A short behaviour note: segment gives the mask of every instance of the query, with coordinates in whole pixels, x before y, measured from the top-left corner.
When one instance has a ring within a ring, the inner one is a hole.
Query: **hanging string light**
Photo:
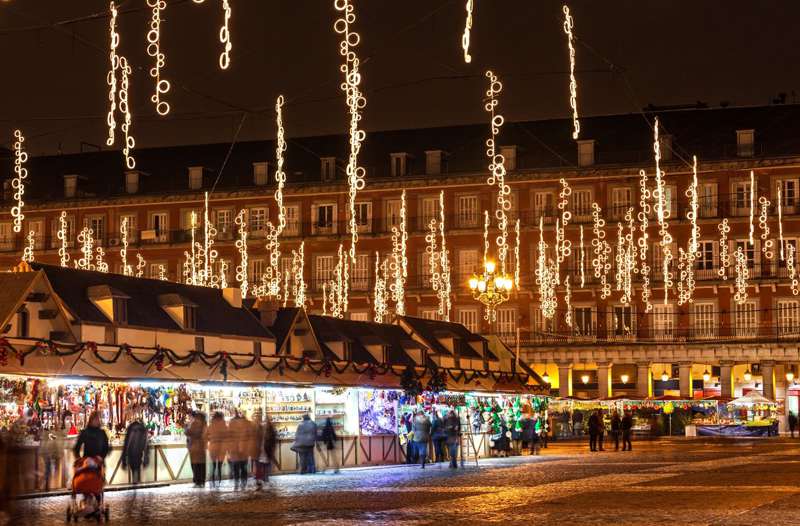
[[[484,209],[484,242],[483,265],[484,269],[489,257],[489,234],[490,220],[488,211]]]
[[[224,12],[223,24],[219,31],[219,40],[222,45],[223,43],[223,50],[220,55],[219,60],[219,65],[222,70],[228,69],[230,62],[230,53],[232,49],[232,45],[230,31],[230,20],[232,12],[230,2],[229,0],[222,0],[222,8]]]
[[[617,222],[617,240],[615,254],[615,290],[620,291],[622,290],[625,268],[625,237],[623,224],[621,222]]]
[[[699,190],[697,168],[697,158],[693,155],[692,178],[692,182],[686,192],[686,196],[690,201],[690,207],[687,213],[687,218],[690,222],[691,226],[691,233],[689,247],[689,254],[694,258],[699,254],[699,248],[700,228],[697,222],[699,209]]]
[[[23,148],[23,144],[25,140],[21,130],[15,130],[14,133],[15,140],[14,145],[14,170],[15,176],[12,180],[12,187],[14,191],[13,197],[17,204],[11,208],[11,214],[13,218],[13,231],[19,233],[22,229],[22,222],[24,219],[23,207],[24,207],[23,197],[25,190],[25,186],[24,182],[28,175],[28,171],[24,165],[27,161],[28,155]]]
[[[612,250],[610,244],[605,240],[606,234],[604,230],[605,221],[601,216],[601,207],[595,202],[592,203],[593,230],[594,237],[591,242],[593,249],[594,256],[592,260],[593,271],[595,278],[600,278],[601,290],[601,299],[607,298],[611,293],[611,287],[608,281],[607,277],[611,267],[609,256]]]
[[[572,296],[570,282],[570,277],[571,276],[567,275],[564,280],[565,290],[565,309],[566,309],[564,317],[565,322],[568,327],[572,328],[573,325],[571,300]]]
[[[109,265],[107,261],[105,261],[105,249],[101,246],[97,246],[96,250],[95,265],[95,269],[100,272],[108,273],[109,269]]]
[[[168,281],[168,279],[165,265],[161,264],[159,264],[158,271],[158,279],[162,281]]]
[[[426,250],[429,273],[432,290],[438,294],[441,284],[440,261],[439,263],[440,254],[437,241],[438,231],[437,220],[433,217],[428,224],[428,232],[426,235]]]
[[[228,279],[229,265],[227,260],[221,259],[219,262],[219,271],[218,275],[219,283],[219,288],[223,289],[228,288]]]
[[[794,244],[789,243],[786,247],[786,261],[787,273],[790,280],[791,289],[794,296],[800,294],[800,284],[795,263],[795,255],[796,253]]]
[[[60,259],[60,267],[67,267],[70,259],[70,256],[68,252],[69,234],[67,215],[65,211],[62,211],[59,217],[59,229],[57,233],[57,238],[60,244],[58,252]]]
[[[782,195],[781,190],[779,187],[777,191],[778,209],[778,224],[779,238],[780,260],[783,261],[784,259],[784,240],[783,236],[782,213]]]
[[[202,260],[202,266],[203,268],[200,282],[202,286],[219,286],[219,277],[215,275],[214,270],[215,263],[218,256],[218,251],[213,248],[217,234],[217,230],[210,218],[209,197],[208,191],[204,194],[204,242],[200,253]]]
[[[23,250],[22,261],[29,262],[29,263],[34,261],[35,234],[34,230],[30,230],[26,237],[26,245]]]
[[[269,221],[268,227],[266,247],[269,254],[269,264],[266,270],[264,279],[266,295],[278,298],[281,294],[281,272],[279,267],[280,255],[280,237],[286,226],[286,213],[283,192],[286,181],[286,175],[284,169],[284,154],[287,148],[283,124],[282,109],[284,102],[284,98],[281,94],[276,100],[275,108],[276,116],[276,165],[275,178],[277,185],[274,195],[276,202],[278,214],[278,220],[275,226]],[[288,295],[288,291],[284,291],[284,296]]]
[[[761,231],[760,237],[762,241],[761,251],[768,260],[772,259],[774,254],[772,249],[774,244],[773,240],[769,238],[770,230],[768,223],[768,210],[771,203],[765,196],[760,196],[759,199],[760,212],[759,219],[759,227]]]
[[[388,315],[388,309],[387,288],[386,284],[388,272],[386,259],[381,262],[379,252],[375,251],[375,274],[374,297],[374,321],[378,323],[384,323]]]
[[[328,314],[327,304],[328,304],[327,284],[323,282],[322,287],[322,302],[323,300],[322,308],[322,312],[323,316],[327,316]]]
[[[568,6],[564,4],[563,8],[564,18],[563,28],[567,38],[570,68],[570,81],[569,85],[570,99],[570,105],[572,110],[573,124],[573,130],[572,139],[578,139],[580,131],[580,126],[577,107],[577,83],[575,75],[575,66],[576,62],[575,57],[574,37],[573,32],[574,22]]]
[[[515,259],[515,263],[514,280],[515,288],[519,293],[520,289],[520,221],[518,218],[515,222],[515,234],[516,240],[514,253]]]
[[[693,166],[692,181],[686,191],[685,194],[689,200],[690,207],[687,211],[686,216],[691,225],[690,237],[686,251],[679,247],[678,267],[679,271],[678,294],[678,304],[681,305],[691,302],[695,291],[694,265],[699,253],[699,243],[700,229],[697,222],[699,205],[698,196],[697,158],[693,155]]]
[[[395,303],[395,311],[397,315],[405,315],[405,288],[408,272],[408,260],[406,254],[406,250],[408,238],[406,226],[406,194],[404,189],[401,195],[400,219],[399,226],[392,226],[392,252],[391,261],[389,266],[392,279],[390,290],[392,299]]]
[[[640,192],[639,211],[637,215],[639,223],[640,235],[637,241],[639,250],[640,268],[639,272],[641,276],[641,300],[645,307],[645,312],[650,312],[653,307],[650,299],[652,294],[650,286],[650,273],[651,269],[648,263],[649,233],[648,235],[649,221],[649,216],[652,210],[649,202],[651,197],[651,193],[648,186],[648,178],[645,170],[640,170]]]
[[[565,238],[565,230],[571,219],[571,213],[567,208],[570,196],[573,192],[565,179],[561,177],[560,182],[562,188],[559,194],[560,201],[557,206],[561,212],[560,225],[556,232],[557,240],[556,239],[557,251],[557,262],[560,266],[571,254],[571,241]]]
[[[633,296],[633,275],[636,271],[637,267],[637,247],[634,234],[635,230],[634,213],[634,208],[630,206],[625,215],[625,219],[627,223],[627,230],[624,236],[623,248],[624,246],[623,262],[622,289],[623,293],[621,301],[625,304],[629,304],[632,300]]]
[[[246,210],[242,208],[235,218],[235,224],[238,228],[239,236],[235,244],[240,256],[240,262],[236,267],[236,280],[240,285],[243,297],[246,297],[248,292],[248,244],[247,240],[248,236],[246,214]]]
[[[554,274],[555,262],[547,258],[548,245],[544,238],[543,216],[540,216],[539,227],[539,235],[537,265],[535,272],[536,283],[539,288],[540,311],[545,319],[552,319],[555,314],[557,303],[555,292],[556,282]]]
[[[300,245],[297,251],[293,250],[292,253],[293,260],[292,265],[294,280],[293,290],[295,299],[295,306],[298,307],[305,308],[307,286],[304,279],[304,240]]]
[[[497,251],[501,274],[505,274],[508,249],[507,239],[508,235],[508,212],[511,208],[511,202],[509,198],[511,190],[505,181],[506,170],[504,164],[504,158],[497,150],[497,139],[504,121],[503,116],[495,112],[499,102],[497,98],[502,91],[502,84],[490,69],[485,75],[489,80],[489,86],[486,92],[485,110],[491,115],[490,124],[491,135],[486,142],[487,148],[486,152],[489,159],[489,170],[490,174],[487,180],[489,186],[498,185],[497,207],[495,214],[498,224],[499,233],[496,239]]]
[[[580,274],[580,287],[583,288],[585,287],[585,256],[584,233],[584,229],[583,225],[580,225],[580,256],[579,260]]]
[[[749,215],[749,245],[754,247],[754,239],[755,227],[754,223],[755,211],[755,182],[754,173],[751,169],[750,176]]]
[[[356,263],[356,246],[358,239],[358,228],[356,212],[356,203],[357,195],[365,186],[365,168],[358,165],[358,157],[366,132],[358,127],[362,117],[361,112],[366,104],[366,99],[360,89],[361,75],[359,68],[360,62],[355,49],[360,44],[360,35],[350,29],[356,18],[354,7],[349,0],[334,0],[334,8],[342,14],[334,23],[334,31],[342,37],[340,44],[340,55],[345,58],[339,70],[343,73],[343,80],[340,86],[346,96],[346,100],[349,110],[349,153],[346,174],[348,178],[351,243],[349,254],[352,264]]]
[[[464,54],[464,59],[465,63],[471,63],[472,59],[471,55],[469,53],[471,30],[473,23],[473,14],[474,0],[466,0],[466,17],[465,28],[462,37],[462,47]]]
[[[133,276],[133,271],[132,266],[128,264],[127,255],[129,243],[128,230],[128,217],[123,217],[120,223],[120,233],[121,241],[120,256],[123,275],[128,276]]]
[[[94,270],[95,268],[93,263],[94,257],[94,244],[93,231],[89,226],[85,226],[78,235],[77,240],[81,248],[82,257],[74,262],[75,268],[85,270]]]
[[[120,36],[116,29],[118,12],[114,0],[110,4],[111,15],[109,24],[110,44],[110,69],[107,75],[107,82],[109,86],[109,111],[107,117],[109,132],[106,142],[107,146],[112,146],[115,142],[115,130],[116,126],[115,113],[117,109],[123,114],[124,118],[121,128],[124,135],[124,143],[123,152],[127,168],[133,170],[136,164],[131,152],[135,146],[135,140],[131,132],[132,119],[130,110],[128,89],[130,77],[132,70],[125,56],[116,54],[120,41]],[[117,73],[118,69],[120,72],[119,89],[117,85]]]
[[[728,243],[728,236],[730,229],[728,218],[723,218],[721,223],[717,226],[720,233],[719,247],[720,267],[717,274],[724,280],[727,280],[727,270],[731,265],[731,258]]]
[[[665,173],[660,169],[661,149],[659,135],[659,122],[657,117],[654,124],[654,143],[653,147],[655,162],[655,188],[652,195],[655,199],[656,209],[659,226],[660,244],[662,255],[662,273],[664,285],[664,305],[668,303],[669,290],[673,287],[672,274],[670,271],[670,267],[673,257],[671,246],[673,239],[668,229],[669,227],[668,219],[671,213],[666,201],[666,187],[664,179]]]
[[[144,273],[146,266],[146,260],[141,254],[137,252],[136,256],[137,260],[136,271],[136,277],[141,279],[144,275]]]
[[[123,151],[127,168],[132,171],[136,165],[135,160],[131,152],[135,146],[135,139],[131,132],[132,117],[131,116],[128,93],[129,80],[132,70],[127,60],[124,56],[119,56],[120,71],[122,72],[119,93],[119,109],[124,115],[124,120],[121,126],[124,136],[124,144]]]
[[[748,300],[747,286],[747,282],[749,278],[749,271],[746,257],[743,250],[742,246],[738,246],[735,255],[735,293],[734,298],[737,304],[742,305]]]
[[[450,312],[452,307],[451,296],[451,272],[449,256],[449,252],[446,245],[445,228],[445,214],[444,191],[440,191],[439,206],[440,216],[439,223],[440,243],[441,249],[439,259],[441,267],[441,272],[439,296],[439,313],[443,321],[450,321]]]
[[[108,136],[106,142],[107,146],[112,146],[115,142],[115,134],[116,124],[115,113],[117,109],[117,71],[120,65],[118,56],[116,50],[119,44],[120,39],[119,34],[116,30],[116,25],[118,12],[114,1],[110,1],[110,10],[111,14],[109,24],[109,57],[110,67],[107,76],[107,83],[109,87],[109,92],[108,96],[109,104],[109,110],[107,114]]]
[[[149,32],[147,34],[147,54],[155,60],[149,72],[151,77],[155,80],[155,89],[151,99],[158,114],[163,116],[168,114],[170,110],[170,105],[165,101],[161,101],[161,96],[167,93],[170,89],[170,85],[169,81],[161,79],[161,71],[165,66],[165,54],[161,51],[160,44],[160,36],[161,12],[166,8],[167,4],[166,0],[147,0],[147,5],[152,8],[152,15]]]

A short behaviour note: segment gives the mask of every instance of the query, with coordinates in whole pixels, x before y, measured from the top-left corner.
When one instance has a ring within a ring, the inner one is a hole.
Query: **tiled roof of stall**
[[[220,289],[187,285],[166,281],[132,277],[117,274],[73,269],[36,263],[30,263],[31,269],[43,271],[52,285],[54,291],[67,307],[79,320],[91,323],[108,324],[109,320],[89,298],[88,288],[99,285],[107,285],[129,296],[127,312],[129,325],[167,330],[179,330],[179,326],[160,306],[159,297],[163,295],[178,295],[196,304],[196,332],[201,333],[273,339],[272,335],[248,309],[234,307],[225,300]]]
[[[696,153],[700,161],[736,158],[736,129],[755,129],[755,156],[776,157],[800,154],[800,105],[787,104],[774,106],[679,110],[634,114],[581,118],[581,139],[595,139],[596,165],[645,165],[652,160],[652,131],[647,122],[658,114],[663,134],[672,134],[675,148],[685,159]],[[379,179],[389,176],[391,152],[410,153],[409,177],[423,175],[425,168],[425,151],[441,149],[447,153],[446,174],[467,173],[485,170],[485,143],[488,133],[487,123],[446,127],[369,132],[358,162],[367,169],[368,178]],[[63,175],[76,174],[82,178],[78,185],[80,195],[88,198],[124,194],[124,164],[120,151],[105,151],[29,158],[29,176],[26,197],[31,201],[63,198]],[[137,169],[145,174],[140,180],[140,194],[184,193],[188,191],[188,166],[205,167],[204,188],[208,188],[217,177],[230,147],[229,143],[136,149]],[[522,170],[564,167],[574,168],[577,164],[577,148],[571,137],[571,119],[507,122],[500,133],[499,144],[518,146],[517,167]],[[337,179],[342,180],[348,142],[345,135],[289,138],[285,170],[290,184],[320,183],[320,157],[339,158]],[[253,162],[274,161],[274,141],[236,142],[217,189],[245,189],[253,186]],[[9,179],[13,162],[9,153],[0,151],[0,177]]]
[[[468,330],[466,327],[458,323],[434,320],[410,316],[400,316],[399,318],[407,323],[428,342],[432,345],[437,353],[451,354],[448,350],[439,343],[438,339],[444,337],[452,337],[463,342],[463,345],[458,344],[458,350],[463,357],[473,359],[482,359],[483,357],[469,345],[465,342],[476,341],[483,342],[483,346],[489,358],[497,359],[488,349],[485,338]]]

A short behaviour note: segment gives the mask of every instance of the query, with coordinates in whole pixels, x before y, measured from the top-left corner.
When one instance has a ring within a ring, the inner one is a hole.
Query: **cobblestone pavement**
[[[725,441],[697,439],[636,443],[634,452],[606,452],[590,454],[582,444],[552,444],[541,456],[486,460],[455,471],[436,465],[423,470],[409,466],[341,471],[337,474],[275,476],[264,490],[234,491],[230,485],[217,489],[197,489],[183,485],[106,494],[112,510],[112,524],[144,524],[177,526],[283,524],[346,525],[353,524],[475,524],[490,523],[538,525],[573,524],[656,525],[749,525],[757,523],[775,526],[800,523],[800,442],[786,439]],[[15,525],[47,525],[63,523],[67,497],[53,497],[20,502],[21,514]]]

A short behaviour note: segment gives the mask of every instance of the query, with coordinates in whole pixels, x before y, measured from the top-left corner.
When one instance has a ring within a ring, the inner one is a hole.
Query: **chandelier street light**
[[[508,274],[501,274],[497,272],[495,261],[486,260],[482,275],[474,275],[470,278],[468,283],[474,299],[485,305],[486,309],[486,319],[493,323],[496,319],[496,308],[500,305],[508,300],[514,283],[512,277]]]

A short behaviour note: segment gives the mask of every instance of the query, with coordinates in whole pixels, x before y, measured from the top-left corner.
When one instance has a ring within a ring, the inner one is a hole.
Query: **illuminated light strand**
[[[426,235],[426,250],[429,272],[429,280],[433,291],[437,293],[437,299],[440,286],[441,276],[439,270],[439,261],[440,253],[437,248],[438,244],[437,242],[438,228],[436,219],[432,218],[429,223]]]
[[[222,70],[226,70],[230,65],[230,53],[232,49],[232,46],[230,30],[230,20],[232,12],[231,6],[229,0],[222,0],[222,8],[224,12],[223,24],[219,31],[219,40],[222,45],[223,43],[223,50],[219,57],[219,65]]]
[[[555,278],[553,274],[555,263],[547,258],[548,245],[544,238],[543,216],[540,216],[539,225],[539,234],[537,262],[537,266],[535,272],[535,282],[538,286],[539,290],[539,295],[540,309],[545,319],[552,319],[555,314],[557,303],[555,292]]]
[[[678,267],[679,271],[678,294],[678,305],[692,302],[695,289],[694,265],[699,253],[699,243],[700,229],[697,222],[699,206],[698,197],[697,158],[693,155],[692,176],[692,181],[685,193],[690,203],[686,216],[691,225],[690,237],[687,250],[679,249]]]
[[[778,226],[779,238],[780,260],[783,261],[784,259],[784,240],[783,236],[782,213],[782,195],[781,190],[779,187],[777,191],[778,209]]]
[[[440,243],[441,250],[439,260],[441,268],[441,277],[440,281],[441,285],[439,293],[439,313],[443,321],[450,321],[450,313],[452,308],[451,291],[452,293],[451,276],[451,272],[449,256],[449,252],[446,245],[445,228],[445,212],[444,193],[443,189],[440,193],[439,203],[440,215],[439,225]]]
[[[235,218],[235,224],[238,228],[239,234],[239,238],[236,240],[235,245],[239,253],[240,262],[236,267],[236,280],[240,285],[243,297],[247,296],[249,286],[248,281],[248,244],[247,240],[248,236],[246,214],[246,210],[242,208]]]
[[[465,4],[466,13],[465,28],[462,37],[462,47],[464,55],[464,59],[465,63],[471,63],[472,59],[471,55],[469,53],[471,31],[473,24],[473,14],[474,0],[466,0],[466,6]]]
[[[579,260],[580,280],[580,287],[583,288],[585,287],[585,256],[584,233],[584,229],[583,225],[580,225],[580,256]]]
[[[293,260],[292,265],[292,269],[294,277],[294,282],[293,289],[296,307],[305,308],[307,286],[304,277],[304,240],[300,245],[298,250],[293,250],[292,253]]]
[[[345,94],[349,113],[349,152],[346,172],[349,187],[348,196],[349,200],[351,243],[349,254],[352,264],[356,263],[356,246],[358,239],[358,227],[355,206],[358,192],[365,188],[365,168],[358,165],[358,156],[366,134],[359,126],[362,117],[361,112],[366,104],[366,99],[360,90],[361,74],[359,69],[360,61],[355,50],[360,42],[360,35],[351,29],[351,25],[355,23],[356,18],[354,7],[349,0],[334,0],[334,8],[342,14],[334,23],[334,31],[341,36],[340,47],[340,55],[345,59],[339,68],[344,77],[340,87]]]
[[[109,272],[109,265],[107,261],[105,261],[105,251],[102,246],[97,246],[96,248],[95,265],[95,269],[100,272],[107,273]]]
[[[762,243],[761,250],[767,259],[771,260],[774,256],[773,248],[774,244],[773,240],[769,238],[770,230],[768,223],[768,210],[771,203],[765,196],[760,196],[758,201],[760,206],[759,225],[761,232],[760,236]]]
[[[219,284],[219,288],[223,289],[228,288],[228,274],[229,266],[227,261],[222,258],[219,262],[219,271],[218,276]]]
[[[323,282],[322,287],[322,315],[327,317],[328,313],[327,305],[328,301],[327,288],[327,284]]]
[[[34,260],[35,234],[34,230],[30,230],[26,237],[26,245],[23,250],[22,261],[31,262],[35,261]]]
[[[731,229],[729,223],[728,218],[723,218],[722,222],[717,226],[720,233],[719,246],[720,267],[717,272],[720,277],[725,281],[728,277],[727,270],[731,265],[731,257],[728,245],[728,235]]]
[[[556,231],[557,262],[559,265],[567,258],[571,255],[571,241],[565,238],[565,229],[571,219],[571,213],[567,208],[570,196],[573,192],[565,179],[561,177],[560,182],[562,188],[559,194],[560,201],[557,206],[561,211],[560,226]]]
[[[94,244],[93,231],[90,227],[86,226],[78,233],[77,240],[80,246],[82,257],[75,261],[74,262],[75,268],[83,270],[95,270],[95,267],[93,263],[94,257]]]
[[[591,242],[593,249],[594,256],[592,260],[593,271],[595,277],[600,279],[601,289],[601,299],[607,298],[611,293],[611,286],[608,282],[608,274],[611,268],[609,257],[612,250],[610,245],[605,238],[606,234],[604,230],[605,221],[601,216],[601,208],[595,201],[592,205],[593,231],[594,236]]]
[[[625,237],[623,224],[621,222],[617,222],[617,239],[615,255],[615,291],[621,291],[623,287],[623,277],[625,269],[625,264],[624,260],[625,256]],[[621,302],[625,303],[627,302],[623,301]]]
[[[637,246],[634,233],[635,231],[634,208],[630,206],[625,215],[625,219],[627,222],[627,230],[624,237],[624,243],[623,266],[624,267],[622,288],[623,294],[622,299],[623,303],[627,304],[631,303],[633,296],[633,275],[637,270]]]
[[[795,248],[793,244],[787,244],[786,249],[786,262],[787,272],[790,282],[792,293],[794,295],[800,294],[800,283],[798,279],[797,271],[795,263]]]
[[[109,110],[107,114],[107,118],[108,134],[106,142],[107,146],[112,146],[115,142],[115,134],[116,124],[115,113],[117,109],[117,77],[116,73],[119,68],[119,58],[116,52],[120,39],[119,34],[116,30],[116,25],[118,13],[114,0],[110,4],[109,39],[109,57],[110,67],[107,76],[107,83],[109,87],[108,99],[109,103]]]
[[[282,304],[285,309],[288,305],[289,294],[290,288],[290,272],[286,271],[282,272],[283,276],[283,290],[284,292],[282,296],[283,300]],[[296,289],[295,292],[296,294]]]
[[[490,220],[488,211],[484,209],[484,242],[483,265],[484,269],[488,260],[489,249],[490,247],[489,240],[489,234]]]
[[[136,165],[135,159],[131,153],[135,146],[135,139],[131,132],[132,119],[131,115],[128,95],[129,77],[132,71],[127,59],[123,56],[119,56],[119,60],[120,68],[122,73],[119,91],[119,109],[124,115],[124,120],[121,126],[124,136],[124,144],[123,151],[127,168],[132,171]]]
[[[566,310],[564,318],[565,322],[568,327],[572,328],[573,324],[572,315],[572,295],[570,283],[570,277],[571,276],[567,275],[564,280],[565,292],[565,306]]]
[[[123,275],[128,276],[133,276],[133,267],[128,264],[127,257],[129,242],[129,232],[128,217],[124,217],[120,224],[120,232],[121,242],[120,255]]]
[[[669,290],[673,287],[673,276],[670,270],[670,266],[674,258],[671,247],[673,239],[668,229],[669,225],[668,221],[671,211],[667,209],[666,203],[664,173],[660,167],[661,153],[659,135],[659,122],[657,117],[654,124],[654,145],[653,145],[655,164],[655,188],[653,192],[653,197],[655,198],[656,208],[659,226],[660,244],[662,255],[662,273],[664,285],[664,305],[668,303]]]
[[[152,8],[152,16],[150,25],[150,29],[147,34],[147,54],[154,59],[154,63],[149,72],[151,77],[155,80],[155,90],[151,98],[159,115],[167,115],[170,111],[170,105],[165,101],[161,101],[161,96],[170,91],[170,85],[169,81],[161,79],[161,71],[165,66],[165,54],[161,51],[160,42],[161,11],[165,9],[167,5],[166,0],[147,0],[147,5]]]
[[[278,212],[277,226],[268,221],[266,248],[269,254],[269,264],[264,275],[265,295],[281,298],[281,274],[279,263],[281,254],[280,247],[280,237],[286,226],[286,212],[283,193],[286,181],[286,174],[284,170],[284,154],[287,149],[283,121],[282,108],[284,104],[284,98],[281,94],[276,100],[275,108],[276,118],[276,163],[275,180],[277,184],[274,194]],[[288,291],[284,290],[283,295],[288,297]]]
[[[165,265],[161,264],[159,264],[159,272],[158,279],[162,281],[168,281],[168,279]]]
[[[514,282],[517,293],[520,291],[520,247],[520,221],[518,218],[515,222],[515,234],[516,240],[514,252],[515,260]]]
[[[506,171],[503,155],[497,152],[497,138],[504,123],[504,117],[495,111],[499,103],[497,98],[502,91],[502,84],[490,69],[485,75],[489,80],[489,86],[486,92],[485,110],[491,115],[490,128],[491,134],[486,143],[490,174],[486,182],[490,186],[497,184],[498,190],[497,205],[495,216],[498,222],[499,233],[496,239],[500,272],[504,275],[506,271],[506,264],[508,252],[508,212],[511,208],[509,197],[511,190],[505,181]]]
[[[204,235],[203,244],[198,246],[198,254],[199,258],[198,265],[199,269],[198,274],[198,283],[194,283],[201,286],[219,287],[219,278],[214,272],[214,265],[219,254],[217,250],[213,248],[217,233],[216,227],[210,219],[209,196],[208,192],[205,192],[204,197],[203,225],[204,229]]]
[[[381,261],[378,250],[375,253],[375,273],[374,296],[374,321],[378,323],[382,323],[387,319],[388,313],[387,280],[388,272],[386,260]]]
[[[136,277],[141,279],[144,275],[144,273],[146,266],[146,260],[141,254],[137,252],[136,255],[137,260],[136,269]]]
[[[754,223],[755,215],[755,184],[754,171],[751,170],[750,175],[749,215],[749,235],[748,239],[750,247],[754,245],[754,239],[755,227]]]
[[[69,231],[68,226],[67,215],[65,211],[62,211],[59,217],[59,229],[57,233],[57,239],[59,240],[60,244],[58,251],[60,259],[60,267],[67,267],[70,259],[68,248],[69,241],[68,236]]]
[[[639,272],[641,276],[641,300],[645,307],[645,312],[651,312],[653,307],[650,300],[652,293],[650,286],[650,273],[651,269],[648,263],[647,256],[649,245],[649,233],[648,235],[649,222],[648,218],[652,209],[650,203],[651,193],[648,187],[648,178],[645,170],[640,170],[640,198],[639,205],[640,209],[637,216],[640,225],[639,227],[640,235],[637,241],[639,249],[640,268]]]
[[[735,255],[735,289],[734,300],[740,305],[746,302],[748,298],[747,287],[747,281],[749,278],[749,270],[747,264],[747,259],[741,246],[738,246]]]
[[[395,312],[399,315],[405,315],[405,287],[408,274],[408,261],[406,252],[408,237],[406,225],[406,193],[404,189],[401,195],[400,222],[399,229],[396,225],[392,227],[392,250],[391,261],[389,267],[392,278],[392,282],[390,286],[391,297],[395,304]]]
[[[28,175],[28,171],[24,165],[28,159],[28,154],[24,151],[23,146],[25,139],[20,129],[14,131],[15,140],[14,145],[14,170],[15,176],[12,180],[11,184],[14,191],[13,198],[17,204],[11,208],[11,214],[13,218],[13,231],[19,233],[22,229],[22,222],[25,217],[23,211],[24,204],[23,197],[25,190],[25,186],[24,182]]]
[[[687,190],[686,195],[690,201],[690,207],[687,213],[687,218],[691,224],[691,234],[689,248],[689,253],[695,258],[699,251],[700,228],[697,222],[699,210],[699,200],[697,166],[697,158],[693,155],[692,180],[691,184]]]
[[[572,110],[573,126],[572,139],[578,139],[580,131],[580,124],[578,116],[577,101],[577,83],[575,75],[575,68],[576,62],[575,57],[576,53],[574,45],[574,36],[573,32],[574,22],[573,17],[571,16],[569,7],[565,4],[562,9],[565,16],[563,27],[565,33],[567,37],[568,50],[569,54],[570,74],[569,90],[570,94],[570,105]]]

